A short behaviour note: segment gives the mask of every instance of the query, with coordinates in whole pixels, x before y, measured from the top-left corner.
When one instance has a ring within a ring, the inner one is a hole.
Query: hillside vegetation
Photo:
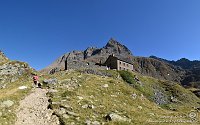
[[[21,100],[30,93],[32,84],[31,75],[32,69],[25,63],[20,62],[16,61],[10,61],[8,60],[3,63],[0,64],[0,125],[13,125],[16,119],[15,113],[15,109],[16,109],[18,105],[20,100]],[[22,90],[18,88],[22,86],[26,86],[28,88],[23,90]]]
[[[66,125],[71,124],[105,124],[112,125],[149,124],[160,124],[160,122],[164,124],[168,124],[173,122],[181,124],[199,124],[199,117],[191,115],[198,115],[197,109],[199,106],[200,99],[196,97],[193,93],[185,89],[179,85],[175,83],[167,81],[162,81],[149,77],[145,77],[138,74],[124,71],[120,71],[119,74],[115,71],[107,71],[111,74],[113,74],[112,77],[102,76],[91,74],[86,74],[79,71],[72,71],[68,72],[60,72],[50,76],[53,80],[54,78],[58,79],[58,84],[47,86],[53,90],[48,93],[50,103],[49,108],[53,109],[55,113],[59,118],[61,123]]]

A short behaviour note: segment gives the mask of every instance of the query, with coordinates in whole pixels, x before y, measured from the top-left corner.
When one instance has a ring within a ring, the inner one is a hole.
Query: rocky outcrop
[[[101,50],[95,47],[90,47],[88,48],[84,51],[84,59],[90,58],[92,56],[96,54]]]
[[[0,54],[0,89],[5,88],[7,84],[12,83],[18,80],[20,79],[18,78],[25,76],[23,75],[29,74],[30,76],[30,74],[33,69],[29,67],[30,66],[26,63],[17,61],[12,61],[7,58],[1,51]]]
[[[25,74],[30,73],[30,69],[31,70],[29,66],[28,65],[28,64],[16,61],[7,61],[9,62],[2,64],[4,65],[0,65],[0,88],[5,88],[6,84],[11,83],[16,81],[22,76]]]

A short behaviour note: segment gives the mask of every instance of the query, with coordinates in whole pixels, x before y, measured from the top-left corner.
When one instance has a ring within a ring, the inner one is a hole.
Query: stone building
[[[119,57],[113,56],[115,55],[110,55],[104,64],[105,65],[110,69],[123,70],[129,71],[133,71],[133,67],[134,68],[132,63],[131,62],[131,61],[126,60]]]

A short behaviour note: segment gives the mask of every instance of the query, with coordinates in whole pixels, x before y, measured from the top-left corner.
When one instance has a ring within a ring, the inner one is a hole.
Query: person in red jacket
[[[33,79],[34,85],[35,87],[39,87],[39,76],[37,74],[33,74]]]

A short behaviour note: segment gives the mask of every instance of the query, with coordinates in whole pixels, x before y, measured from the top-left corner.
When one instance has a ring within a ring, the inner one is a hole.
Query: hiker
[[[41,84],[39,82],[39,76],[37,74],[33,74],[33,78],[34,86],[37,87],[41,87]]]

